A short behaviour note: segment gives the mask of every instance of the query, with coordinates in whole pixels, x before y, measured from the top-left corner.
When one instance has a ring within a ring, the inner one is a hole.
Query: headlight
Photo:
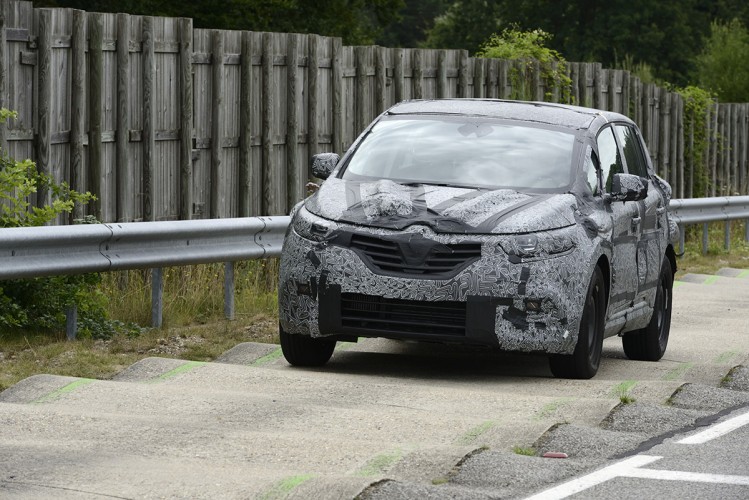
[[[332,227],[332,223],[320,217],[313,215],[305,207],[301,207],[292,219],[292,225],[295,232],[303,238],[315,241],[323,241],[330,234]]]
[[[573,237],[573,228],[565,228],[557,230],[531,233],[509,236],[501,240],[500,244],[505,252],[510,255],[511,259],[517,261],[540,258],[550,258],[567,252],[575,247],[575,241]]]

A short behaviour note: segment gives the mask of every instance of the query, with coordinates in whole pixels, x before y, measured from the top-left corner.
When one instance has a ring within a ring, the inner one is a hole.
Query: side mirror
[[[323,180],[328,178],[337,164],[340,158],[337,153],[321,153],[312,156],[310,164],[310,172],[312,176]]]
[[[646,180],[636,175],[620,173],[613,176],[612,185],[612,192],[606,196],[608,201],[638,201],[647,198],[648,184]]]

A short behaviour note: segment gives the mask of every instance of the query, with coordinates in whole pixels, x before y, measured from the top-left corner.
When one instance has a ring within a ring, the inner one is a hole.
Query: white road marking
[[[633,469],[619,475],[625,477],[664,480],[691,482],[714,483],[741,485],[745,485],[749,486],[749,476],[726,475],[701,473],[667,470],[645,469]]]
[[[589,474],[543,491],[525,499],[528,500],[552,500],[565,498],[617,477],[622,477],[676,481],[745,485],[749,486],[749,476],[725,475],[667,470],[647,469],[640,468],[663,458],[660,456],[636,455]],[[747,412],[717,424],[713,425],[702,431],[676,442],[680,444],[702,444],[731,432],[749,423],[749,412]]]
[[[637,455],[584,476],[572,480],[529,497],[525,500],[543,500],[562,499],[585,490],[592,487],[633,471],[642,466],[647,465],[663,458],[659,456]]]
[[[698,433],[676,442],[679,444],[701,444],[731,432],[749,423],[749,412],[747,412],[720,423],[713,425]]]

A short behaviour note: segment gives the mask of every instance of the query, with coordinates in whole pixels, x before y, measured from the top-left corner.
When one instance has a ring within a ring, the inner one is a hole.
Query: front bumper
[[[470,241],[481,243],[481,257],[448,278],[430,279],[408,276],[386,275],[376,272],[352,248],[304,239],[292,229],[286,237],[281,262],[279,293],[279,318],[285,332],[316,337],[344,335],[461,343],[491,346],[510,351],[557,353],[569,354],[574,350],[590,270],[585,255],[578,247],[549,259],[512,263],[498,242],[500,235],[452,235],[436,234],[421,228],[424,237],[446,244]],[[365,232],[373,234],[397,233],[379,229]],[[341,230],[364,231],[360,228],[341,226]]]

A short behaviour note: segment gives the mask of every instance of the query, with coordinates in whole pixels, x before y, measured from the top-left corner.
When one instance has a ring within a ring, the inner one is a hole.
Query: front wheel
[[[627,333],[622,337],[622,341],[625,354],[631,360],[659,361],[665,353],[669,337],[670,331],[672,304],[673,274],[670,262],[665,256],[662,263],[657,288],[653,314],[649,324],[643,329]]]
[[[603,332],[606,304],[606,297],[604,279],[600,268],[596,266],[588,287],[580,325],[577,345],[572,355],[554,355],[549,358],[551,372],[556,377],[578,379],[590,379],[597,373],[600,363],[602,350]]]
[[[328,362],[332,355],[336,344],[336,340],[321,339],[299,334],[290,334],[286,332],[279,326],[279,333],[281,346],[284,357],[290,364],[295,366],[312,367],[322,366]]]

